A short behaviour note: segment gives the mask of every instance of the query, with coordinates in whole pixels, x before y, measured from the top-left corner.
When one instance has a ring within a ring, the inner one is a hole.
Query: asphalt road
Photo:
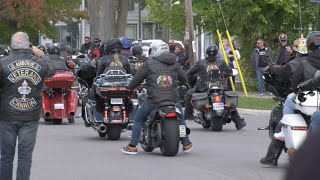
[[[121,139],[117,141],[110,141],[106,138],[100,138],[96,132],[91,128],[85,128],[82,119],[77,118],[75,124],[68,124],[65,119],[62,125],[55,125],[41,121],[39,128],[37,141],[33,157],[31,180],[107,180],[111,179],[122,180],[173,180],[177,179],[186,180],[257,180],[261,179],[266,180],[282,180],[288,165],[287,154],[283,153],[279,161],[279,167],[275,168],[265,167],[259,164],[259,159],[265,155],[269,140],[267,131],[258,131],[256,128],[266,126],[269,118],[269,112],[264,111],[240,110],[241,114],[247,122],[247,126],[244,130],[237,131],[233,123],[225,126],[222,132],[212,132],[193,122],[187,122],[192,131],[190,138],[194,145],[194,149],[188,153],[183,153],[181,150],[176,157],[163,157],[158,149],[151,153],[145,153],[139,145],[139,155],[129,155],[123,154],[119,149],[128,144],[130,132],[122,133]]]

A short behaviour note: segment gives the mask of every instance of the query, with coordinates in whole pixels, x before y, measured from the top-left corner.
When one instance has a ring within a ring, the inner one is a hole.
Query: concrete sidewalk
[[[270,93],[268,92],[264,93],[264,96],[260,96],[260,93],[258,92],[248,92],[247,91],[248,97],[263,98],[270,98],[275,97],[274,95],[270,95]],[[245,96],[244,92],[242,91],[236,91],[239,96]]]

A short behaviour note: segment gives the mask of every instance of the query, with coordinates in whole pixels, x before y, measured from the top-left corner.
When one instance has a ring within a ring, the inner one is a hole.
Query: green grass
[[[239,102],[238,107],[241,108],[248,109],[265,110],[270,110],[275,107],[278,103],[278,102],[270,98],[266,98],[252,97],[248,97],[240,96],[238,100]]]

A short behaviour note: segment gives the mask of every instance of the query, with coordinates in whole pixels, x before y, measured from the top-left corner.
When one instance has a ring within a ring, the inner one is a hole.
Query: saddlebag
[[[233,108],[237,107],[238,103],[238,96],[236,92],[232,91],[225,91],[225,104],[230,104],[230,107]]]
[[[205,93],[194,93],[192,96],[191,103],[195,109],[200,110],[204,108],[205,106],[205,104],[209,104],[208,96],[207,92],[203,92]]]

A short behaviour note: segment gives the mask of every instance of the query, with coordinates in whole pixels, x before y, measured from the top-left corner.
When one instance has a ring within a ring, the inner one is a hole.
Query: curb
[[[240,113],[249,114],[256,114],[258,116],[257,112],[258,113],[269,114],[271,113],[271,110],[262,110],[248,109],[237,108],[237,109]]]

